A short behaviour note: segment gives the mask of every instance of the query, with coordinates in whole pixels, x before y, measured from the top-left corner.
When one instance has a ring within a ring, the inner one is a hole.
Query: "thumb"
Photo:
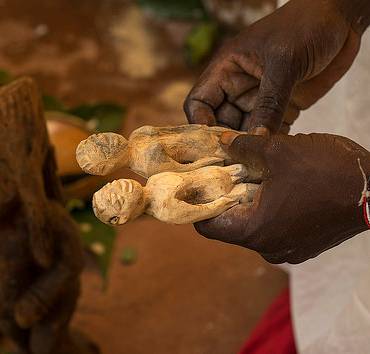
[[[255,106],[251,114],[247,127],[248,131],[260,127],[267,127],[272,133],[276,133],[280,129],[283,119],[283,117],[291,97],[292,91],[296,82],[296,75],[294,75],[293,71],[284,69],[285,65],[283,64],[279,65],[275,64],[267,67],[262,77],[258,94]]]
[[[250,135],[244,134],[240,134],[233,132],[226,132],[221,135],[220,141],[222,147],[225,151],[235,163],[242,163],[247,167],[248,173],[248,182],[257,182],[265,179],[268,174],[268,168],[265,157],[267,144],[269,139],[265,136]]]

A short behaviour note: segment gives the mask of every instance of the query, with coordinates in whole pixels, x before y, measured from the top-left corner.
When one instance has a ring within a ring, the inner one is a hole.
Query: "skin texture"
[[[235,138],[235,134],[226,133],[222,138],[225,150],[235,160],[260,171],[261,186],[257,193],[252,208],[240,205],[233,208],[216,218],[195,224],[197,231],[207,237],[243,246],[255,250],[271,263],[299,263],[311,258],[367,229],[359,202],[364,186],[364,180],[358,162],[358,158],[366,174],[370,173],[370,153],[363,148],[347,138],[326,134],[317,134],[289,136],[283,135],[275,135],[269,138],[249,135],[240,135]]]
[[[286,133],[301,111],[307,109],[327,93],[351,66],[359,50],[363,26],[359,28],[352,6],[345,1],[331,0],[292,0],[286,5],[249,27],[225,45],[217,54],[203,73],[185,101],[184,108],[190,123],[226,126],[236,130],[249,131],[261,126],[267,127],[273,133],[278,131]]]
[[[317,255],[366,229],[358,203],[364,184],[357,161],[359,157],[364,166],[365,173],[369,173],[369,153],[365,150],[346,138],[327,135],[300,135],[293,137],[269,134],[287,133],[300,112],[310,107],[326,94],[350,68],[360,48],[361,36],[370,23],[370,8],[368,0],[291,0],[283,7],[249,27],[224,46],[211,62],[189,94],[184,104],[184,109],[190,123],[198,123],[227,126],[236,130],[246,131],[259,136],[240,137],[229,147],[232,135],[221,137],[231,158],[246,165],[252,171],[261,171],[253,175],[254,180],[262,181],[259,197],[255,198],[253,207],[236,206],[214,219],[196,224],[197,231],[208,237],[254,249],[270,262],[277,263],[287,262],[299,263]]]

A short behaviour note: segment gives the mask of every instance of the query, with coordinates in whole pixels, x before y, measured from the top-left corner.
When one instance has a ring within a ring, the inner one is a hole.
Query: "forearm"
[[[363,33],[367,28],[370,24],[370,0],[332,0],[347,19],[351,22],[354,29],[358,32]]]

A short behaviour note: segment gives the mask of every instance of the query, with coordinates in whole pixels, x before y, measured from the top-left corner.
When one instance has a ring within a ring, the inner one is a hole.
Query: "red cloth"
[[[264,315],[247,342],[241,350],[239,354],[297,354],[295,344],[290,311],[290,304],[289,289],[286,289],[272,304]]]

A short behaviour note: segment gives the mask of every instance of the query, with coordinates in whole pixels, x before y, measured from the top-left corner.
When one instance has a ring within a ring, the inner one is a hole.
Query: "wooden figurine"
[[[95,214],[102,222],[114,225],[121,225],[136,218],[144,213],[151,215],[158,219],[167,223],[178,224],[184,224],[193,223],[215,217],[238,204],[251,202],[258,185],[245,183],[248,174],[245,166],[237,164],[226,167],[211,166],[198,169],[194,171],[181,173],[171,172],[166,172],[154,175],[149,178],[145,187],[134,180],[120,179],[108,184],[93,195],[93,206]]]
[[[133,131],[128,141],[122,135],[111,133],[105,133],[93,135],[80,143],[76,151],[77,160],[81,168],[87,173],[97,175],[106,175],[122,167],[128,167],[136,173],[146,178],[159,173],[168,171],[175,172],[186,172],[213,165],[223,165],[228,157],[219,144],[219,140],[222,133],[231,130],[220,127],[211,127],[193,124],[173,127],[159,127],[145,126]]]
[[[75,308],[79,293],[79,278],[83,263],[82,249],[79,240],[79,231],[62,204],[61,189],[57,178],[53,150],[49,143],[39,92],[31,79],[24,78],[0,88],[0,236],[1,240],[0,255],[0,331],[3,336],[10,337],[17,345],[22,353],[33,354],[76,354],[97,352],[92,348],[81,347],[72,338],[69,331],[69,323]]]

